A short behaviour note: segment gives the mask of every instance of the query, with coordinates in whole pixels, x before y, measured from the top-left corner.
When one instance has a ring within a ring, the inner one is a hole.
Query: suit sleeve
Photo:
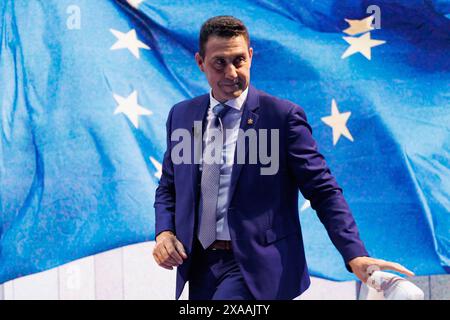
[[[154,207],[155,209],[155,237],[163,231],[172,231],[175,235],[175,205],[176,193],[174,181],[174,172],[173,163],[171,159],[171,140],[170,138],[173,107],[169,113],[166,125],[166,138],[167,148],[163,158],[162,169],[162,174],[156,191]]]
[[[310,126],[307,122],[306,116],[302,109],[297,106],[293,106],[288,115],[288,163],[289,169],[295,177],[299,188],[305,198],[309,200],[312,208],[316,211],[321,222],[325,227],[332,242],[343,257],[347,270],[351,272],[348,262],[352,259],[359,256],[369,256],[363,243],[360,238],[355,221],[348,205],[343,196],[343,192],[332,175],[328,167],[322,154],[319,153],[316,143],[312,136],[312,130]]]

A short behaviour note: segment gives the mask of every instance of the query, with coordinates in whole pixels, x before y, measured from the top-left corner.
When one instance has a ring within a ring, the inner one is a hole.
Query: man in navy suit
[[[356,224],[339,186],[328,168],[324,158],[318,151],[303,109],[294,103],[271,96],[250,86],[250,70],[253,52],[246,26],[239,20],[229,16],[218,16],[205,21],[200,32],[199,51],[195,56],[196,62],[211,86],[210,93],[176,104],[170,111],[167,122],[167,150],[164,156],[161,179],[156,194],[156,243],[153,255],[159,265],[167,269],[177,268],[176,300],[180,295],[186,282],[189,281],[189,299],[293,299],[306,290],[310,282],[304,251],[298,211],[298,189],[308,199],[324,225],[333,243],[341,254],[348,270],[354,273],[364,283],[367,278],[366,269],[374,264],[383,269],[390,269],[412,276],[412,272],[396,263],[370,258],[359,236]],[[265,171],[267,163],[254,157],[255,141],[261,146],[261,132],[277,133],[264,140],[276,163],[271,170]],[[182,136],[181,132],[189,132],[193,137],[191,142],[176,140]],[[254,132],[257,140],[252,140],[247,132]],[[177,154],[185,160],[174,159]],[[214,157],[220,161],[209,161]]]

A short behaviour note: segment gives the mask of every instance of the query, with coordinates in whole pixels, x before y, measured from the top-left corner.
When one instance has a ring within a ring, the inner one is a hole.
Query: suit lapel
[[[259,96],[257,91],[254,87],[250,85],[248,95],[245,103],[243,108],[243,112],[240,125],[240,129],[244,132],[249,129],[257,129],[258,120],[259,116]],[[244,164],[237,164],[237,148],[236,146],[230,185],[229,195],[230,203],[232,199],[238,182],[240,174]],[[248,143],[245,143],[245,155],[244,159],[246,159],[248,152]],[[238,141],[241,139],[242,131],[239,132]]]

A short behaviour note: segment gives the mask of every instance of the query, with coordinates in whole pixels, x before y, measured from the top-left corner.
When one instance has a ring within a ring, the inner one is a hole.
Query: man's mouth
[[[221,85],[229,88],[234,88],[238,89],[241,88],[241,84],[239,82],[237,83],[229,83],[225,84],[225,83]]]

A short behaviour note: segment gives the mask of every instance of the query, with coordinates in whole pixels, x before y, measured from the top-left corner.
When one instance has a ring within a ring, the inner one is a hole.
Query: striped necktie
[[[216,215],[220,177],[221,160],[220,162],[207,163],[204,161],[202,165],[201,188],[201,199],[199,209],[199,220],[198,237],[200,242],[205,249],[209,247],[216,239]],[[210,150],[211,144],[214,144],[215,150],[220,150],[220,156],[215,159],[222,159],[223,139],[223,126],[222,121],[230,108],[229,106],[222,104],[218,104],[213,109],[214,118],[212,120],[209,130],[218,130],[219,135],[217,139],[211,139],[211,134],[206,142],[205,150]]]

